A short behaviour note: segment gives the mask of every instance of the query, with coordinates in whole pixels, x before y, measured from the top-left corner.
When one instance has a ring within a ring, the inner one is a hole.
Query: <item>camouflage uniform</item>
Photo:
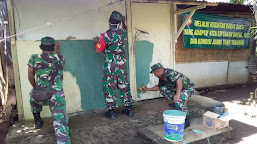
[[[125,62],[126,64],[125,49],[125,40],[127,36],[127,34],[126,30],[122,29],[110,29],[104,33],[104,40],[106,47],[104,50],[104,56],[103,77],[103,81],[102,85],[103,89],[103,93],[106,99],[105,103],[108,110],[113,110],[116,106],[117,108],[116,97],[116,88],[118,88],[122,101],[123,102],[125,106],[133,105],[134,103],[131,96],[130,87],[127,76],[126,67]]]
[[[53,125],[54,127],[57,140],[57,144],[67,144],[72,142],[70,142],[69,131],[69,127],[67,126],[68,122],[68,117],[66,114],[66,104],[65,97],[64,93],[62,89],[63,73],[63,69],[64,59],[62,55],[60,54],[57,55],[56,53],[50,54],[43,53],[41,54],[36,54],[32,55],[30,59],[29,58],[28,66],[33,68],[35,70],[36,80],[36,86],[39,87],[43,87],[49,89],[53,89],[57,91],[47,102],[38,102],[36,101],[32,98],[30,98],[31,110],[34,113],[43,111],[42,110],[42,106],[49,105],[53,120]]]
[[[183,108],[186,100],[191,97],[194,93],[194,83],[188,78],[184,75],[174,70],[164,68],[164,72],[163,77],[160,78],[159,81],[158,87],[161,94],[170,100],[173,99],[173,98],[176,93],[176,83],[177,81],[181,76],[182,80],[182,89],[179,100],[175,104],[176,108],[181,109]],[[185,109],[186,113],[188,111],[187,106],[188,105],[185,105]]]

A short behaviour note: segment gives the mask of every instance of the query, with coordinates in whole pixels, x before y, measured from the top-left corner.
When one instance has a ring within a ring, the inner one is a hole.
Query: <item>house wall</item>
[[[92,38],[107,30],[109,17],[112,11],[116,10],[125,15],[126,13],[125,1],[120,4],[115,4],[99,9],[91,11],[91,10],[105,5],[111,1],[107,0],[62,0],[62,3],[58,0],[14,0],[20,16],[15,11],[15,20],[16,32],[24,31],[51,22],[52,26],[45,27],[25,33],[17,37],[17,46],[19,65],[24,114],[25,119],[32,119],[29,102],[29,94],[31,87],[27,78],[27,65],[30,55],[40,52],[39,46],[40,42],[35,40],[39,40],[45,36],[51,36],[60,42],[60,49],[66,59],[66,64],[64,70],[64,80],[63,85],[67,103],[67,112],[70,113],[104,107],[104,98],[101,92],[101,79],[103,59],[102,55],[95,55],[93,48],[93,42]],[[141,87],[142,85],[153,86],[158,83],[158,79],[153,75],[149,73],[151,65],[158,62],[162,63],[166,67],[171,67],[176,59],[175,69],[185,74],[195,82],[197,87],[211,86],[227,84],[246,83],[248,75],[246,68],[247,62],[248,50],[240,51],[235,51],[231,50],[225,59],[220,59],[214,58],[210,60],[192,60],[196,53],[195,51],[200,52],[203,58],[209,53],[204,50],[197,50],[190,53],[189,50],[182,49],[182,37],[178,39],[176,47],[176,57],[172,57],[173,53],[173,49],[171,45],[171,34],[176,31],[170,27],[176,25],[174,21],[170,21],[171,16],[170,13],[171,9],[170,5],[162,4],[132,3],[131,7],[132,15],[131,13],[132,21],[126,25],[132,26],[132,36],[135,53],[128,57],[135,57],[136,77],[129,79],[136,80],[136,86]],[[132,97],[141,100],[154,98],[162,96],[157,92],[138,93]],[[44,107],[42,114],[43,118],[50,116],[49,109]],[[147,32],[150,34],[139,34],[135,40],[136,28]],[[90,11],[67,20],[62,19],[85,11]],[[218,55],[223,55],[228,51],[216,50],[210,50]],[[77,41],[65,40],[69,36],[76,37]],[[188,58],[186,62],[183,58]],[[211,58],[213,53],[210,53]]]
[[[251,49],[189,49],[183,48],[183,37],[181,33],[176,44],[175,54],[176,67],[175,65],[176,70],[182,72],[195,82],[196,87],[203,87],[223,85],[243,84],[248,82],[248,75],[249,75],[247,67],[248,65],[248,60],[250,56]],[[182,25],[182,15],[178,15],[178,27]],[[224,15],[218,14],[221,16],[231,16],[223,14]],[[251,18],[251,16],[248,17]],[[253,43],[252,46],[253,49]]]
[[[158,63],[162,63],[165,67],[170,67],[174,61],[171,55],[172,50],[170,45],[171,37],[170,35],[172,31],[170,27],[171,24],[170,19],[170,5],[166,4],[142,3],[132,3],[131,8],[132,6],[132,22],[133,30],[132,35],[135,40],[135,51],[136,73],[136,79],[137,87],[141,87],[146,84],[148,87],[152,87],[158,84],[158,79],[154,75],[149,73],[150,72],[150,68],[153,64]],[[157,92],[149,92],[141,93],[137,92],[137,100],[141,100],[155,98],[162,96]],[[137,32],[136,28],[144,31],[150,33],[148,34],[141,33],[135,38],[136,31]]]
[[[218,61],[220,62],[206,62],[188,63],[176,64],[176,70],[180,72],[181,72],[187,76],[195,83],[196,87],[203,87],[214,86],[230,84],[240,84],[247,83],[248,79],[248,69],[244,68],[248,65],[248,62],[244,61],[234,62],[222,61]]]
[[[99,56],[91,57],[91,53],[93,45],[92,37],[96,36],[108,29],[108,20],[110,13],[114,10],[120,11],[124,16],[125,12],[125,3],[117,4],[113,5],[81,15],[66,21],[59,22],[58,20],[79,12],[89,10],[93,8],[101,6],[109,1],[88,1],[76,0],[71,2],[67,0],[61,3],[57,0],[49,1],[30,0],[31,1],[14,1],[20,16],[20,27],[17,13],[15,14],[16,30],[22,31],[45,24],[53,20],[58,22],[53,24],[52,27],[46,27],[35,30],[17,37],[17,46],[21,80],[21,85],[25,120],[33,118],[30,111],[28,92],[29,94],[31,87],[27,79],[27,67],[26,65],[31,54],[36,53],[40,53],[38,40],[47,35],[51,36],[60,42],[60,48],[65,57],[68,62],[78,66],[78,70],[66,63],[64,71],[64,91],[66,95],[68,113],[104,107],[104,98],[101,92],[101,76],[102,58]],[[157,79],[149,73],[151,65],[157,62],[162,62],[165,66],[169,66],[171,62],[170,39],[170,6],[161,4],[132,4],[133,36],[136,32],[136,28],[149,32],[149,35],[140,34],[135,41],[135,52],[138,86],[147,84],[150,86],[157,83]],[[91,67],[86,63],[93,60],[98,65],[95,69],[96,80],[91,82],[92,76],[87,70]],[[82,49],[83,45],[78,46],[78,42],[68,42],[64,40],[69,36],[72,36],[84,41],[85,49]],[[141,96],[138,93],[138,100],[159,97],[159,93],[152,93],[148,96]],[[44,117],[50,116],[49,110],[45,107],[41,115]],[[83,71],[85,73],[81,79]],[[84,82],[82,79],[89,80]],[[35,12],[32,15],[31,11]],[[34,18],[38,20],[33,21]],[[79,60],[84,62],[78,62]]]
[[[32,53],[39,53],[41,52],[39,48],[38,47],[40,43],[41,42],[36,42],[29,40],[25,40],[23,41],[17,41],[17,50],[19,55],[18,56],[20,75],[21,86],[22,94],[23,105],[24,111],[24,115],[25,119],[31,119],[32,115],[30,109],[29,97],[29,93],[32,88],[30,84],[29,83],[27,75],[28,75],[27,70],[27,63]],[[67,112],[70,113],[80,111],[82,110],[81,105],[81,100],[79,86],[77,83],[77,80],[70,72],[66,71],[64,73],[64,81],[63,86],[66,97],[67,108]],[[48,107],[43,107],[42,116],[45,117],[50,116],[50,112]]]
[[[121,12],[124,16],[125,12],[125,4],[123,1],[121,4],[117,3],[98,9],[98,8],[106,5],[112,1],[108,0],[62,0],[61,2],[58,0],[13,0],[18,10],[20,17],[20,21],[18,18],[18,12],[14,9],[15,16],[15,20],[16,32],[23,31],[50,23],[52,23],[52,27],[46,27],[42,28],[29,32],[17,37],[19,41],[20,40],[39,40],[46,35],[50,35],[56,39],[61,40],[65,40],[69,36],[73,36],[79,39],[91,39],[101,33],[105,32],[108,28],[108,22],[111,12],[115,10]],[[73,18],[64,20],[69,17],[73,16]],[[77,16],[84,11],[85,13]]]
[[[23,100],[24,116],[25,120],[32,119],[32,115],[30,111],[29,98],[29,93],[32,88],[27,78],[27,63],[31,55],[35,53],[41,53],[39,48],[40,42],[38,40],[45,36],[51,36],[60,42],[60,50],[66,59],[66,64],[64,67],[64,77],[63,86],[66,97],[67,105],[67,113],[72,113],[84,110],[99,108],[104,108],[104,98],[101,89],[101,82],[103,59],[103,55],[97,55],[94,53],[93,42],[92,38],[99,35],[108,29],[108,20],[111,12],[115,10],[120,12],[125,16],[125,2],[115,4],[96,10],[90,11],[90,10],[103,6],[110,2],[109,0],[72,0],[74,1],[64,0],[61,2],[58,0],[43,0],[45,1],[37,0],[14,0],[14,4],[16,5],[20,18],[18,18],[18,14],[15,10],[15,20],[16,32],[24,31],[33,28],[43,25],[50,22],[52,23],[52,27],[44,27],[23,34],[17,37],[17,49],[19,65],[22,98]],[[49,117],[50,113],[49,108],[43,107],[42,117]],[[89,12],[79,15],[70,19],[61,21],[62,19],[85,11]],[[77,37],[75,38],[79,40],[64,40],[69,36]],[[119,99],[119,104],[121,103]]]

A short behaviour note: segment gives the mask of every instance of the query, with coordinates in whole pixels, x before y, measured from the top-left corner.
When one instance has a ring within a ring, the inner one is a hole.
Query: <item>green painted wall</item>
[[[87,110],[106,107],[104,103],[105,99],[102,93],[102,72],[103,62],[104,58],[102,53],[100,54],[96,54],[94,50],[94,44],[93,40],[61,40],[63,41],[58,41],[60,44],[60,50],[62,54],[63,54],[65,58],[65,62],[64,71],[68,71],[69,72],[76,78],[77,84],[79,87],[81,95],[81,105],[82,109]],[[120,106],[121,102],[119,94],[117,94],[117,101]],[[127,71],[128,69],[128,61],[127,63]],[[128,51],[127,53],[127,60],[128,58]],[[127,45],[126,47],[126,52],[127,50]]]
[[[79,86],[81,97],[81,106],[83,110],[87,110],[99,108],[104,108],[105,104],[104,103],[105,99],[102,93],[102,70],[103,62],[104,58],[102,53],[97,55],[94,50],[94,44],[93,40],[59,40],[61,51],[65,58],[65,62],[64,71],[70,72],[75,79],[76,77],[77,85]],[[154,46],[153,43],[146,41],[136,41],[135,44],[136,71],[137,87],[148,84],[149,82],[149,72],[150,62],[152,61],[153,49]],[[128,75],[129,77],[128,64],[128,54],[127,43],[126,47],[127,67]],[[122,104],[117,90],[117,101],[120,106]]]
[[[149,80],[150,64],[152,60],[154,44],[148,41],[136,41],[135,44],[135,53],[136,71],[136,79],[137,87],[140,87],[149,83],[150,79]],[[139,92],[137,96],[139,99],[140,97]]]

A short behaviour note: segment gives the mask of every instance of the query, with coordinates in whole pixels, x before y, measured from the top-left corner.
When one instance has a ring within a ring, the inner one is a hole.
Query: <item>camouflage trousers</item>
[[[190,98],[194,93],[194,88],[192,87],[189,88],[181,91],[180,97],[178,101],[178,102],[175,103],[175,107],[180,110],[182,110],[184,107],[184,111],[188,113],[188,108],[186,104],[185,105],[186,100]],[[170,100],[173,99],[174,95],[175,95],[175,91],[173,91],[169,89],[165,86],[163,86],[159,88],[160,93],[164,96]]]
[[[118,89],[121,97],[121,99],[125,106],[134,105],[134,100],[133,102],[130,90],[130,86],[128,81],[125,63],[124,64],[110,63],[106,63],[104,64],[103,73],[103,83],[102,81],[103,95],[105,96],[106,100],[105,99],[106,108],[109,110],[113,110],[118,106],[116,102],[116,89]]]
[[[43,111],[42,110],[42,106],[50,105],[49,106],[52,116],[53,120],[53,125],[55,132],[55,133],[57,140],[57,144],[70,144],[69,127],[67,126],[68,122],[68,117],[66,114],[66,105],[65,96],[63,91],[59,91],[53,95],[47,102],[37,102],[32,98],[30,98],[31,111],[34,113]],[[30,94],[31,96],[31,93]]]

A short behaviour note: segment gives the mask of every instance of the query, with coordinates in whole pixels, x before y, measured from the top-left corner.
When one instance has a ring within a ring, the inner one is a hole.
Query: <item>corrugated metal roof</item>
[[[203,2],[218,3],[229,3],[230,0],[125,0],[128,1],[145,2],[176,2],[174,1],[183,2]]]
[[[229,3],[231,1],[229,0],[206,0],[206,2],[215,3]]]
[[[127,1],[142,2],[158,3],[173,2],[200,2],[215,3],[228,3],[231,1],[229,0],[125,0]]]
[[[249,13],[249,14],[253,13],[251,9],[250,5],[232,4],[229,3],[229,0],[126,0],[128,1],[139,2],[139,3],[143,2],[150,3],[173,3],[177,4],[177,7],[183,9],[191,7],[196,5],[205,4],[207,5],[207,7],[203,9],[197,10],[200,11],[213,11],[222,13],[223,12],[229,12],[234,13],[232,12],[245,13]]]
[[[253,12],[250,5],[246,5],[234,4],[224,3],[220,3],[216,6],[207,6],[206,8],[198,10],[199,11],[211,11],[223,13],[223,12],[232,13],[236,13],[234,12],[241,13],[247,13],[252,14]],[[188,8],[193,6],[191,5],[177,5],[177,8],[182,9]]]

